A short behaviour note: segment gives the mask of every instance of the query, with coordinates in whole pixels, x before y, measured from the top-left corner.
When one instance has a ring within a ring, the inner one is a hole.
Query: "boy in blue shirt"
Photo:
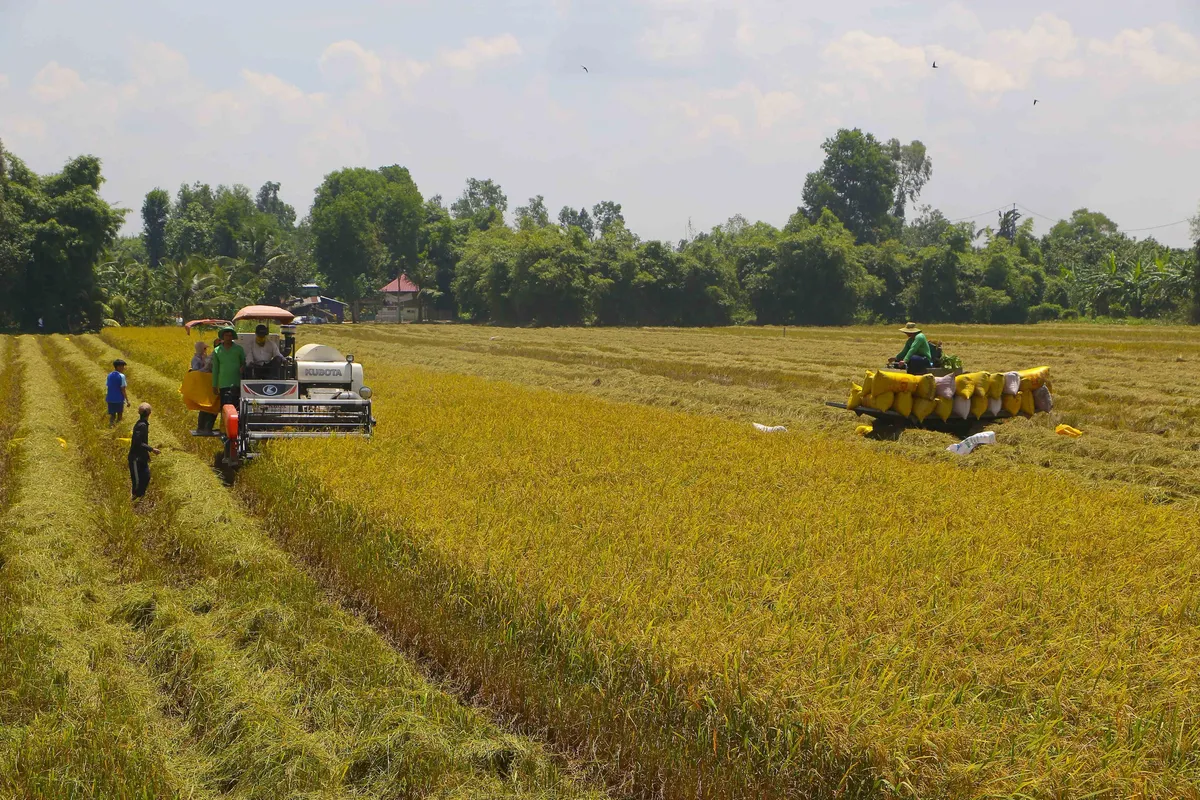
[[[123,420],[123,409],[130,404],[127,395],[127,382],[124,372],[126,364],[123,360],[118,359],[113,362],[114,371],[108,374],[106,382],[106,399],[108,410],[110,427]]]

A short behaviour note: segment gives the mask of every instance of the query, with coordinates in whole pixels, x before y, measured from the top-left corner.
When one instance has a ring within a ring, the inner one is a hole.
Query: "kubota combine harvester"
[[[256,456],[256,444],[265,440],[346,436],[370,436],[376,422],[372,414],[371,389],[363,384],[363,367],[352,358],[327,345],[310,343],[298,346],[293,314],[279,307],[258,305],[242,308],[229,323],[221,320],[196,320],[186,324],[189,333],[193,327],[240,326],[236,339],[248,353],[255,336],[253,329],[256,324],[277,325],[278,331],[267,334],[278,345],[281,358],[263,366],[248,365],[242,374],[238,403],[221,405],[213,390],[211,372],[188,371],[181,391],[188,408],[222,416],[216,434],[222,439],[223,449],[217,456],[217,466],[230,476],[243,462]]]

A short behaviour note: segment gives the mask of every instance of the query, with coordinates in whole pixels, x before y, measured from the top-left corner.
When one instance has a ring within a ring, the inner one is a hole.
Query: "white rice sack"
[[[951,416],[963,419],[967,418],[970,412],[970,400],[959,395],[955,395],[953,402],[953,406]]]

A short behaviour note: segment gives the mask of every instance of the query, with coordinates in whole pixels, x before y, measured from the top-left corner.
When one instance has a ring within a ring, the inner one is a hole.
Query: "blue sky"
[[[135,210],[146,190],[199,180],[216,183],[280,181],[284,197],[304,213],[323,174],[342,166],[409,166],[423,193],[455,197],[468,177],[493,177],[507,192],[511,209],[542,193],[551,209],[614,200],[623,204],[630,227],[645,237],[679,239],[688,225],[704,230],[737,213],[781,225],[798,205],[805,174],[820,164],[822,140],[844,126],[926,143],[934,163],[934,176],[921,199],[956,219],[1015,202],[1054,219],[1082,206],[1105,211],[1127,230],[1173,222],[1195,214],[1200,195],[1200,4],[1192,0],[955,2],[743,0],[525,0],[478,2],[420,0],[161,3],[0,0],[0,139],[37,169],[50,172],[75,153],[92,152],[105,160],[105,196]],[[1148,232],[1173,245],[1187,242],[1186,224]]]

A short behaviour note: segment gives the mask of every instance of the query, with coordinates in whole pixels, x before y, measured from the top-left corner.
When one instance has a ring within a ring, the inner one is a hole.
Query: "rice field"
[[[79,348],[79,339],[24,337],[7,341],[0,397],[17,422],[3,463],[7,502],[0,537],[0,796],[30,798],[369,798],[599,798],[580,773],[532,739],[515,735],[429,680],[422,669],[362,618],[337,606],[312,576],[300,570],[176,434],[152,416],[152,440],[162,448],[149,495],[132,508],[125,462],[130,423],[109,431],[100,398],[106,369]],[[145,399],[131,370],[131,399]]]
[[[364,362],[381,422],[375,439],[277,443],[240,476],[236,494],[249,518],[326,587],[371,613],[398,643],[471,697],[604,779],[617,794],[652,797],[1197,797],[1200,775],[1200,651],[1197,536],[1197,340],[1188,328],[1023,327],[931,330],[973,370],[1052,365],[1057,409],[1048,417],[1004,423],[997,445],[962,459],[945,454],[946,436],[909,432],[897,443],[855,438],[853,417],[820,404],[845,395],[850,380],[899,349],[899,335],[886,330],[516,330],[454,326],[318,328],[321,337]],[[119,351],[131,362],[131,383],[151,399],[176,437],[189,425],[175,392],[191,343],[179,330],[112,330],[71,343],[96,372]],[[790,426],[788,434],[758,435],[749,420]],[[199,459],[213,443],[179,438],[181,448]],[[1059,421],[1086,431],[1077,441],[1052,434]]]

